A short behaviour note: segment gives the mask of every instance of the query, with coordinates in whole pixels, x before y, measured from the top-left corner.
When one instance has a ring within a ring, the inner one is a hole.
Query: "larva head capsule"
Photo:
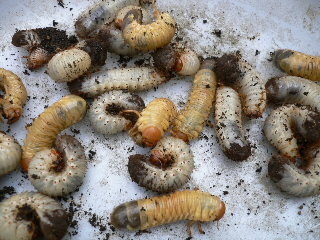
[[[155,146],[157,142],[161,139],[163,135],[163,131],[157,127],[155,127],[151,126],[153,127],[147,127],[142,133],[142,139],[145,145],[149,147]]]

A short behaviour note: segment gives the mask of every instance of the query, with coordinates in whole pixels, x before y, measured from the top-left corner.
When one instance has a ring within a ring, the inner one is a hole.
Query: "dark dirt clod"
[[[5,195],[12,195],[16,193],[15,188],[11,186],[5,186],[1,189],[0,190],[0,202],[5,199]]]
[[[221,38],[222,32],[220,29],[215,29],[212,33],[218,37],[219,38]]]
[[[230,148],[225,151],[226,156],[234,161],[242,161],[247,159],[251,154],[251,147],[249,144],[242,146],[236,143],[231,143],[230,146]]]
[[[177,51],[170,45],[168,45],[155,51],[152,55],[154,62],[154,66],[161,71],[167,72],[171,72],[175,67],[177,61],[178,55]]]

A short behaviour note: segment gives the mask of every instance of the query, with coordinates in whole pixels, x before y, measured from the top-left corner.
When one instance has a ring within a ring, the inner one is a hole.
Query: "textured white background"
[[[251,158],[244,162],[238,163],[228,160],[221,151],[217,143],[213,129],[206,127],[200,139],[191,143],[195,158],[195,168],[191,179],[185,188],[199,188],[221,197],[227,203],[227,211],[224,218],[218,223],[207,223],[203,225],[206,234],[201,236],[195,228],[193,239],[319,239],[320,229],[320,216],[319,197],[296,198],[283,194],[272,184],[267,176],[267,163],[274,150],[267,142],[261,131],[267,112],[262,119],[252,120],[244,119],[250,140],[256,147]],[[205,57],[220,55],[225,52],[239,50],[244,57],[261,72],[265,79],[283,74],[268,61],[269,53],[278,48],[290,48],[320,56],[320,1],[282,0],[240,0],[236,1],[220,0],[211,1],[205,0],[190,1],[186,0],[163,0],[158,2],[161,10],[171,12],[178,24],[178,35],[186,45]],[[136,146],[125,133],[114,136],[105,136],[94,133],[87,119],[71,128],[81,132],[68,130],[64,132],[75,136],[85,147],[87,156],[91,155],[84,183],[77,192],[60,201],[68,209],[73,208],[75,221],[65,239],[124,239],[184,239],[188,238],[185,221],[151,229],[149,233],[138,234],[120,230],[113,231],[108,223],[110,213],[115,206],[125,201],[154,196],[156,194],[139,187],[130,180],[127,169],[128,154],[144,153],[148,151]],[[0,129],[14,136],[22,145],[26,134],[25,126],[41,113],[46,105],[50,105],[68,93],[66,85],[53,82],[44,71],[45,67],[26,76],[23,56],[28,55],[25,50],[11,46],[11,38],[16,29],[27,29],[52,26],[54,20],[58,23],[57,28],[65,29],[70,33],[74,32],[73,24],[79,13],[97,1],[65,1],[65,7],[58,6],[57,1],[51,0],[0,0],[0,66],[14,72],[21,77],[28,90],[30,98],[25,108],[24,116],[19,122],[12,125],[1,124]],[[184,106],[193,78],[176,78],[154,90],[139,94],[147,103],[156,97],[168,97],[176,103],[180,109]],[[17,192],[34,189],[22,173],[18,171],[0,179],[0,189],[5,186],[13,186]],[[119,57],[110,54],[105,69],[122,66],[118,61]],[[222,30],[221,39],[212,33],[216,30]],[[145,65],[150,62],[150,57],[146,57]],[[127,66],[134,66],[134,58]],[[90,151],[97,152],[93,157]],[[261,54],[255,55],[257,49]]]

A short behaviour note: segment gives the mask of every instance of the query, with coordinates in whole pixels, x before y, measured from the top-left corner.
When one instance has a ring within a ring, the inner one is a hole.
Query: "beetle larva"
[[[131,179],[141,186],[156,192],[171,192],[183,186],[189,179],[194,167],[193,155],[188,144],[181,140],[173,137],[164,137],[157,143],[156,147],[152,150],[149,158],[143,155],[137,154],[129,157],[128,168]]]
[[[313,56],[303,53],[287,49],[281,49],[276,51],[275,52],[275,62],[278,67],[290,75],[296,76],[308,79],[315,81],[320,81],[320,56]]]
[[[187,142],[196,138],[197,138],[202,131],[205,124],[209,116],[214,101],[217,81],[215,73],[212,71],[213,67],[213,62],[210,60],[205,60],[201,66],[201,68],[195,76],[191,93],[185,108],[180,112],[175,120],[172,130],[172,134],[176,137],[180,138]]]
[[[242,126],[241,113],[241,104],[239,96],[236,91],[229,87],[222,86],[217,89],[216,98],[215,112],[216,130],[216,134],[223,151],[228,158],[235,161],[242,161],[247,159],[251,154],[251,147],[249,143],[246,139]]]
[[[3,98],[0,97],[0,105],[2,108],[4,115],[8,120],[8,123],[13,123],[17,121],[21,116],[23,112],[23,106],[27,99],[27,92],[25,87],[22,81],[17,75],[10,71],[0,68],[0,90],[4,90],[5,94]],[[0,119],[1,121],[1,114]]]
[[[264,128],[264,132],[267,138],[271,144],[277,148],[281,155],[294,159],[300,157],[300,148],[298,145],[298,141],[297,137],[301,136],[303,140],[299,138],[299,142],[301,143],[305,142],[310,143],[314,143],[320,139],[320,134],[318,130],[320,129],[320,115],[317,113],[309,110],[308,107],[304,106],[286,105],[288,106],[282,106],[272,111],[268,117],[265,122]]]
[[[102,1],[94,5],[89,9],[80,14],[75,23],[76,32],[79,37],[84,38],[88,36],[92,32],[97,29],[104,24],[107,24],[113,21],[119,11],[126,6],[131,5],[139,6],[139,0],[116,0],[118,1],[110,0],[105,0],[107,1]]]
[[[305,159],[303,164],[299,166],[300,163],[297,160],[294,164],[291,159],[281,155],[273,156],[269,163],[268,168],[268,174],[273,182],[283,191],[296,196],[303,197],[317,195],[320,193],[320,174],[319,176],[320,168],[320,152],[319,143],[315,145],[307,148],[303,154]]]
[[[25,240],[38,239],[44,237],[45,239],[56,240],[62,239],[67,232],[68,224],[68,215],[59,202],[49,197],[39,193],[31,192],[22,192],[24,193],[17,194],[8,199],[7,199],[0,203],[0,239],[5,240]]]
[[[127,110],[132,110],[141,111],[144,109],[145,105],[142,99],[137,95],[120,91],[110,91],[100,96],[96,99],[94,101],[88,112],[89,119],[93,127],[97,132],[105,134],[115,134],[122,131],[128,130],[135,124],[123,117],[120,113]]]
[[[20,146],[13,137],[9,136],[4,133],[0,131],[0,176],[4,175],[15,170],[20,164],[21,156],[21,148]]]
[[[150,51],[164,46],[168,44],[172,39],[175,33],[176,27],[176,23],[169,13],[159,13],[156,9],[155,14],[155,21],[149,24],[143,25],[141,21],[142,17],[142,13],[141,10],[134,9],[134,10],[129,11],[124,19],[123,26],[123,36],[126,42],[133,47],[139,50],[144,51]]]
[[[91,65],[91,59],[90,55],[86,52],[82,50],[76,48],[72,48],[58,53],[52,57],[48,64],[48,75],[54,80],[58,82],[68,82],[73,80],[79,77],[88,71]]]
[[[187,190],[148,199],[142,199],[125,203],[118,206],[114,209],[111,215],[111,224],[117,228],[125,228],[129,230],[143,230],[160,225],[183,220],[187,220],[203,222],[208,221],[216,221],[221,219],[224,215],[226,206],[223,201],[207,192],[203,192],[199,190]]]
[[[147,67],[138,67],[134,68],[129,68],[115,69],[109,70],[99,76],[92,76],[84,80],[77,80],[69,83],[68,85],[71,93],[76,94],[87,97],[94,97],[108,91],[115,90],[141,91],[150,89],[155,87],[167,81],[167,77],[158,71],[153,68]]]
[[[249,64],[238,56],[231,54],[226,54],[217,60],[216,69],[218,79],[228,86],[233,87],[238,91],[241,98],[241,102],[245,115],[251,118],[257,118],[261,117],[266,107],[266,94],[265,85],[259,73]]]
[[[23,147],[22,164],[23,170],[28,170],[29,164],[32,159],[37,152],[50,148],[51,148],[58,134],[63,130],[80,121],[85,115],[87,108],[87,104],[85,100],[78,96],[72,95],[67,95],[49,107],[33,121],[32,125],[27,128],[28,132],[25,140],[25,144]]]
[[[313,109],[312,110],[320,112],[320,86],[315,83],[303,78],[291,76],[284,76],[286,77],[274,78],[270,79],[266,84],[266,86],[268,101],[278,104],[288,103],[299,104],[309,106]]]
[[[170,45],[168,45],[159,49],[152,54],[154,61],[154,66],[163,71],[168,72],[174,71],[181,75],[194,75],[199,69],[200,65],[200,61],[198,56],[195,52],[190,49],[186,48],[185,49],[181,48],[173,47]]]
[[[141,113],[139,118],[134,127],[129,130],[129,134],[134,140],[138,144],[145,146],[151,147],[155,146],[158,141],[163,137],[165,132],[169,127],[172,122],[175,118],[177,114],[177,110],[175,104],[171,100],[164,98],[157,98],[150,102],[147,106]]]
[[[81,185],[87,169],[87,162],[83,148],[79,141],[70,136],[65,135],[57,137],[54,148],[49,148],[36,153],[29,165],[28,173],[29,179],[34,187],[40,192],[47,195],[56,197],[57,196],[63,196],[73,192]]]

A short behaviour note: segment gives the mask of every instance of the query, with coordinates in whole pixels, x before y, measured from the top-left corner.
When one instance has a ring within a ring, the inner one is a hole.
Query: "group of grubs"
[[[279,154],[271,158],[268,167],[268,174],[273,182],[283,191],[296,196],[308,196],[320,194],[320,86],[309,80],[320,81],[320,58],[289,50],[277,50],[274,55],[276,65],[291,76],[273,78],[265,82],[257,71],[238,53],[229,53],[222,56],[203,59],[190,49],[172,41],[176,31],[176,22],[170,14],[159,11],[154,1],[142,0],[107,0],[98,3],[80,15],[75,23],[77,37],[66,35],[65,31],[51,27],[17,31],[12,38],[12,45],[28,49],[27,64],[28,69],[37,69],[47,64],[47,74],[56,82],[67,82],[71,93],[47,108],[29,125],[23,148],[12,137],[0,132],[0,176],[13,171],[20,166],[26,171],[32,184],[39,192],[24,192],[0,202],[0,239],[32,239],[40,237],[47,239],[60,239],[66,234],[68,226],[67,213],[53,197],[64,196],[73,192],[81,185],[87,169],[87,160],[81,143],[72,136],[59,136],[60,132],[83,119],[88,109],[88,117],[95,131],[108,135],[126,131],[138,145],[153,148],[148,156],[138,154],[129,156],[128,171],[132,180],[142,187],[160,193],[170,194],[124,203],[115,208],[111,215],[111,222],[115,227],[133,230],[142,230],[162,224],[185,219],[198,223],[199,231],[203,233],[200,222],[218,220],[224,216],[226,206],[219,198],[201,190],[189,190],[174,192],[188,181],[194,168],[194,159],[189,143],[199,137],[212,111],[214,115],[216,136],[224,154],[233,161],[243,161],[252,155],[252,147],[243,129],[242,112],[250,119],[262,117],[268,102],[281,105],[272,111],[265,121],[264,133],[269,142],[278,150]],[[9,124],[18,121],[23,113],[23,106],[27,99],[27,91],[21,79],[13,72],[0,68],[0,87],[5,94],[0,99],[0,112]],[[167,81],[175,74],[194,76],[193,85],[184,109],[179,111],[169,98],[156,98],[146,106],[142,98],[132,92],[149,90]],[[130,56],[151,52],[154,64],[148,67],[120,68],[106,71],[99,77],[93,77],[92,73],[99,71],[106,61],[107,52]],[[94,99],[90,107],[85,99]]]

